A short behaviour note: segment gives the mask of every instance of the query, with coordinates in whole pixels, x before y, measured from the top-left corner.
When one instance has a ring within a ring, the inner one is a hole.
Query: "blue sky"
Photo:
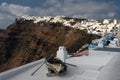
[[[98,20],[107,18],[112,19],[119,19],[120,17],[120,8],[119,10],[120,4],[119,6],[120,0],[0,0],[0,28],[5,28],[12,23],[13,23],[16,17],[19,17],[23,15],[27,15],[44,16],[50,16],[63,15],[73,17],[83,18],[96,19]]]

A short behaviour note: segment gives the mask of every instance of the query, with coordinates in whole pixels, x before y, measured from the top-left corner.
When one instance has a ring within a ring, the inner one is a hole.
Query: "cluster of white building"
[[[68,27],[78,28],[83,30],[87,30],[89,32],[87,33],[96,34],[100,34],[100,35],[104,33],[108,33],[112,32],[116,33],[114,32],[120,31],[120,21],[115,19],[113,20],[109,19],[105,19],[102,21],[101,22],[96,20],[91,19],[87,19],[82,21],[77,21],[73,18],[69,19],[66,19],[65,16],[54,16],[56,17],[50,16],[41,16],[43,17],[39,16],[30,16],[26,15],[24,16],[20,16],[22,17],[18,18],[18,20],[21,19],[28,20],[32,20],[35,22],[33,23],[43,22],[41,21],[50,22],[56,23],[59,22],[61,23],[65,26],[70,26]],[[70,24],[73,23],[75,24]]]
[[[107,19],[102,20],[104,21],[99,22],[95,20],[82,21],[81,24],[81,26],[83,26],[87,28],[88,33],[96,34],[100,34],[111,33],[111,32],[116,34],[116,33],[120,31],[120,24],[119,20],[113,19],[115,20]]]

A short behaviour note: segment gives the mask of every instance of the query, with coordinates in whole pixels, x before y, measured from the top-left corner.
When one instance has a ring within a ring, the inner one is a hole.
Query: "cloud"
[[[107,18],[111,18],[116,16],[116,6],[109,2],[105,3],[107,2],[97,2],[94,0],[65,0],[61,2],[58,0],[45,0],[45,3],[44,1],[43,6],[46,8],[38,7],[34,8],[34,11],[32,11],[37,13],[35,14],[39,13],[38,15],[46,16],[47,15],[55,16],[56,15],[61,15],[77,17],[87,18],[100,19]]]
[[[42,5],[34,7],[35,8],[28,6],[24,6],[16,4],[9,4],[5,2],[0,5],[0,17],[0,21],[4,23],[5,22],[1,21],[2,19],[7,21],[11,20],[10,22],[14,20],[15,18],[16,17],[24,15],[29,15],[46,16],[51,16],[62,15],[74,17],[86,18],[99,19],[109,18],[113,18],[115,17],[117,13],[116,12],[117,7],[113,4],[109,2],[105,3],[107,2],[98,2],[95,0],[60,0],[62,1],[58,0],[45,0]],[[7,20],[8,18],[10,20]],[[35,1],[34,3],[36,3]],[[1,22],[0,24],[1,26]]]
[[[15,17],[14,16],[6,14],[1,14],[0,12],[0,20],[8,19],[11,20]]]
[[[113,17],[117,14],[115,12],[111,12],[109,13],[108,14],[109,17]]]
[[[26,6],[24,6],[13,4],[9,4],[4,2],[4,3],[1,4],[0,8],[3,12],[4,11],[11,13],[13,15],[17,16],[21,16],[27,14],[29,14],[31,12],[31,8]]]
[[[26,6],[24,6],[13,4],[9,4],[4,2],[4,4],[3,2],[0,6],[0,28],[5,28],[12,23],[13,23],[13,22],[17,16],[18,17],[24,15],[30,15],[32,11],[30,7]]]
[[[5,29],[9,24],[10,26],[11,22],[12,24],[15,18],[14,16],[6,14],[0,14],[0,28]]]
[[[44,5],[44,6],[48,6],[49,5],[53,6],[60,3],[59,1],[55,0],[45,0]]]

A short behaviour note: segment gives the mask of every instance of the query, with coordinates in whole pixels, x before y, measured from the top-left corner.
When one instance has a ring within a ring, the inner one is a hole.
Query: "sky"
[[[2,28],[4,29],[9,25],[14,22],[15,18],[25,15],[43,16],[56,16],[58,15],[72,17],[82,18],[93,19],[99,20],[106,19],[119,19],[120,13],[120,8],[119,10],[120,4],[119,6],[120,0],[0,0],[0,28]]]

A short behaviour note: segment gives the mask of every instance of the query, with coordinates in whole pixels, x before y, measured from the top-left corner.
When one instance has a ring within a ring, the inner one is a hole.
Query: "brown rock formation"
[[[11,25],[5,30],[0,30],[0,68],[0,72],[16,67],[20,66],[27,63],[40,59],[44,57],[45,57],[45,55],[49,53],[50,54],[55,55],[57,50],[59,46],[65,46],[70,54],[76,51],[83,45],[86,43],[90,43],[91,41],[91,36],[86,33],[86,32],[81,30],[75,29],[65,26],[64,26],[60,23],[48,23],[42,22],[35,24],[34,25],[33,21],[24,21],[21,20],[17,21]]]

